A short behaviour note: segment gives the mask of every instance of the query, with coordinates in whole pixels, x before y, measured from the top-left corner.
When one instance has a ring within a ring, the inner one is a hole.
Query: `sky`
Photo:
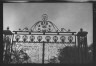
[[[61,30],[61,28],[65,28],[66,30],[71,29],[69,30],[77,32],[81,29],[79,28],[83,28],[83,30],[88,32],[88,44],[94,43],[93,42],[93,16],[92,3],[4,3],[3,6],[3,29],[5,30],[7,27],[8,25],[11,31],[18,30],[19,28],[23,29],[24,27],[28,27],[29,29],[37,22],[41,20],[42,20],[42,16],[43,14],[47,14],[48,16],[48,21],[51,21],[53,23]]]

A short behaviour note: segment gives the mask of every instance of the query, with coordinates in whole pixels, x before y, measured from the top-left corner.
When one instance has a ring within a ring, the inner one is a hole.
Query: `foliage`
[[[10,63],[23,63],[23,62],[28,60],[29,59],[29,55],[28,57],[27,53],[25,53],[21,50],[22,51],[14,51],[12,57],[12,62]]]
[[[88,46],[85,50],[85,48],[75,47],[66,47],[60,50],[60,54],[58,58],[60,61],[60,63],[87,63],[92,62],[92,51],[90,54],[88,51]]]
[[[57,57],[53,57],[53,58],[49,60],[49,63],[58,63],[58,58]]]

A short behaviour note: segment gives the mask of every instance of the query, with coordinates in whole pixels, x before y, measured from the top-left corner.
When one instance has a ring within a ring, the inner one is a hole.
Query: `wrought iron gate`
[[[50,63],[51,61],[51,59],[56,58],[57,62],[56,60],[56,63],[59,63],[58,57],[59,53],[59,49],[63,48],[68,45],[70,46],[73,45],[75,46],[76,44],[76,37],[75,33],[77,32],[72,32],[68,31],[64,32],[60,32],[60,31],[51,21],[47,21],[48,17],[45,13],[42,17],[43,17],[42,21],[40,21],[36,23],[32,26],[30,31],[27,31],[27,28],[23,28],[25,29],[21,31],[12,31],[15,32],[13,42],[13,47],[17,48],[15,47],[16,46],[14,45],[19,46],[17,47],[18,51],[22,50],[24,51],[25,49],[25,51],[31,59],[31,63]],[[64,30],[63,28],[62,31]]]
[[[41,17],[43,17],[42,21],[39,21],[32,26],[30,30],[27,28],[22,29],[24,30],[19,29],[19,31],[12,31],[14,32],[13,34],[13,38],[10,39],[12,39],[11,52],[12,55],[11,56],[12,59],[16,59],[17,60],[12,60],[12,63],[19,61],[18,63],[59,63],[60,61],[58,59],[59,54],[60,56],[59,52],[60,54],[59,50],[67,46],[76,46],[77,36],[76,32],[72,32],[69,30],[67,30],[63,28],[61,28],[61,32],[51,21],[47,21],[48,17],[47,14],[43,14],[43,16]],[[18,58],[15,58],[16,56]],[[14,56],[15,54],[15,57]]]
[[[34,34],[30,35],[27,35],[27,38],[24,42],[24,39],[21,39],[25,36],[26,36],[26,34],[24,35],[20,35],[14,34],[13,47],[12,49],[15,51],[16,50],[21,51],[19,50],[23,50],[26,54],[27,53],[30,58],[31,58],[31,62],[29,63],[33,62],[31,63],[48,63],[52,61],[50,59],[54,58],[54,57],[58,59],[55,60],[58,60],[58,61],[56,61],[58,64],[59,62],[58,58],[59,52],[59,49],[61,49],[65,47],[66,46],[73,46],[71,45],[75,46],[76,44],[76,42],[75,37],[76,39],[75,35],[71,35],[71,34],[66,36],[62,35],[58,34],[60,35],[55,35],[55,34],[51,36],[44,34],[46,35],[41,34],[43,35],[33,35]],[[33,40],[34,41],[28,41],[28,37],[29,39],[31,37],[35,37]],[[69,39],[72,39],[72,42],[68,40]],[[61,40],[65,38],[66,38],[68,38],[65,40]],[[36,36],[37,36],[37,40],[35,40]],[[46,40],[44,40],[45,37]],[[17,38],[18,36],[18,40]]]

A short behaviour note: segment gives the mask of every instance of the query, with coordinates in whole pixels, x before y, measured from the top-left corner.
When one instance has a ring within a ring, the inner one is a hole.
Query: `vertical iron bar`
[[[75,47],[76,45],[76,34],[75,36]]]
[[[42,58],[42,62],[44,65],[44,58],[45,46],[45,42],[43,40],[43,49]]]

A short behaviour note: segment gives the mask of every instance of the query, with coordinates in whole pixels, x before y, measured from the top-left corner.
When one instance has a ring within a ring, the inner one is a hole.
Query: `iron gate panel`
[[[44,63],[59,63],[60,62],[58,58],[59,54],[60,56],[60,51],[59,50],[64,48],[68,45],[66,44],[67,45],[60,43],[45,43],[45,52]]]
[[[16,49],[20,51],[21,50],[22,50],[26,53],[28,53],[26,54],[30,57],[30,61],[27,63],[51,63],[52,61],[51,60],[55,58],[55,63],[59,63],[58,57],[59,55],[59,49],[61,49],[67,46],[72,46],[73,45],[74,46],[76,42],[75,39],[76,38],[75,35],[50,35],[52,36],[48,35],[29,35],[23,34],[25,35],[21,34],[22,35],[19,34],[15,34],[14,33],[13,43],[14,41],[13,46],[13,51],[15,49],[16,51]],[[30,36],[34,36],[35,37],[33,42],[30,42]],[[50,40],[51,39],[49,43],[46,41],[46,36],[50,36]],[[62,36],[67,39],[63,39],[66,41],[63,43],[62,44],[61,38]],[[42,38],[41,42],[38,42],[38,37],[41,36]],[[23,37],[25,36],[26,37],[27,35],[27,39],[24,43]],[[57,42],[54,42],[54,40],[57,36],[58,39]],[[69,40],[70,38],[69,37],[73,38],[72,39],[72,41],[70,44]],[[19,35],[19,40],[17,41],[16,42],[16,37],[18,37],[18,35]],[[43,46],[44,43],[44,48]]]
[[[23,50],[25,54],[26,53],[29,57],[27,64],[28,63],[42,63],[42,43],[28,43],[16,42],[15,44],[14,42],[12,49],[13,47],[13,51],[18,51]],[[26,63],[25,61],[24,63]]]
[[[45,54],[44,63],[59,63],[60,61],[58,59],[59,53],[59,49],[61,49],[65,47],[65,45],[63,44],[53,43],[49,44],[51,43],[46,43],[45,46]],[[53,58],[55,62],[51,61]]]
[[[15,42],[13,45],[13,49],[14,51],[14,46],[17,50],[21,51],[20,50],[26,51],[24,52],[27,53],[27,54],[30,58],[30,62],[27,63],[50,63],[52,59],[56,58],[57,62],[56,60],[56,63],[59,63],[58,57],[59,53],[59,49],[61,49],[67,46],[75,45],[76,42],[75,39],[76,38],[75,35],[69,34],[71,35],[66,35],[68,34],[64,35],[60,34],[62,35],[51,35],[51,37],[49,33],[49,35],[38,35],[40,34],[36,35],[22,34],[14,34],[13,42]],[[30,42],[30,37],[33,36],[34,36],[33,39],[34,37],[34,41],[32,42]],[[50,39],[49,43],[46,41],[48,36],[50,37]],[[41,41],[39,43],[38,40],[39,38],[37,37],[41,37]],[[24,42],[23,38],[25,37],[26,38],[27,37],[26,41]],[[64,43],[61,42],[63,36],[64,42]],[[54,41],[57,37],[57,42],[54,42]],[[72,41],[70,44],[69,40],[72,39]],[[17,42],[16,38],[19,38]],[[43,46],[44,43],[44,48]],[[43,57],[44,55],[44,59]],[[42,61],[43,60],[45,61]]]

